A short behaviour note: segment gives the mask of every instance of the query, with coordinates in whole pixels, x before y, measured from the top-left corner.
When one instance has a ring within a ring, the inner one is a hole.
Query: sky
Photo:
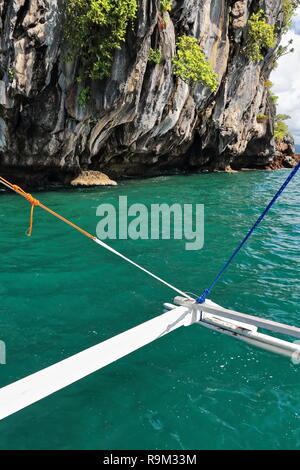
[[[293,39],[294,52],[280,58],[278,67],[273,71],[270,78],[274,85],[273,84],[272,92],[279,97],[277,108],[277,114],[287,114],[291,116],[291,119],[287,121],[291,133],[295,139],[295,143],[300,144],[300,6],[296,12],[291,30],[286,34],[283,37],[281,44],[286,45],[289,40]]]

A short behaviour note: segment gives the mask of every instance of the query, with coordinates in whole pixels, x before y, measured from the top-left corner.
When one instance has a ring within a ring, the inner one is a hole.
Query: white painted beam
[[[271,331],[295,337],[300,339],[300,328],[293,326],[277,322],[267,319],[247,314],[242,313],[228,309],[226,309],[214,303],[207,299],[204,304],[198,304],[185,298],[179,296],[174,298],[174,303],[196,309],[197,308],[205,312],[213,314],[229,319],[238,321]]]
[[[94,346],[46,368],[15,382],[0,389],[0,420],[44,398],[119,359],[163,336],[182,326],[187,326],[199,320],[196,313],[185,307],[178,307],[176,308]]]

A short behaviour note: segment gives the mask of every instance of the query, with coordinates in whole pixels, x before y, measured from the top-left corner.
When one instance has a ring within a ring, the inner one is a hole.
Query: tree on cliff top
[[[282,32],[284,33],[288,31],[292,25],[292,19],[295,13],[295,11],[300,5],[300,0],[283,0],[282,8],[283,10],[283,23]]]
[[[278,114],[280,115],[276,115],[275,120],[274,133],[274,137],[277,142],[279,142],[283,140],[285,136],[289,135],[289,130],[288,126],[284,121],[289,119],[292,118],[288,115],[282,114]]]
[[[68,57],[71,60],[77,57],[80,59],[83,75],[93,79],[102,79],[110,75],[114,52],[115,50],[120,48],[122,43],[125,39],[128,24],[136,17],[137,7],[137,0],[64,0],[65,8],[64,34],[67,41]]]

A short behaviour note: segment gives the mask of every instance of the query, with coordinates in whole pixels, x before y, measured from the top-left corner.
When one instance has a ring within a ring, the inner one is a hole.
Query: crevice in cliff
[[[1,17],[2,25],[4,25],[5,21],[8,16],[7,14],[9,6],[12,6],[10,5],[11,1],[9,0],[4,0],[2,8],[2,12]]]
[[[47,45],[43,45],[35,49],[35,60],[33,70],[33,77],[32,81],[34,85],[31,90],[31,93],[35,94],[39,92],[41,90],[43,90],[46,79],[46,74],[45,56],[47,49]]]
[[[30,8],[30,0],[25,0],[23,7],[22,5],[21,7],[17,13],[17,17],[14,29],[13,36],[16,40],[20,39],[21,37],[25,36],[26,32],[26,30],[23,26],[22,24],[25,17],[27,13]]]
[[[249,17],[254,13],[256,13],[260,10],[261,6],[261,0],[252,0],[252,1],[249,6]]]
[[[153,32],[151,36],[151,48],[153,49],[157,49],[159,46],[160,32],[157,24],[154,28]]]

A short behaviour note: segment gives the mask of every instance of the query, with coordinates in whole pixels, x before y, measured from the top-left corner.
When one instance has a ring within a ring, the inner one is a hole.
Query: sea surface
[[[284,449],[300,449],[300,365],[295,365],[288,359],[253,348],[231,338],[195,325],[175,331],[134,353],[0,422],[0,449]],[[7,344],[7,365],[0,365],[0,387],[52,364],[162,313],[163,303],[173,301],[173,292],[87,239],[40,209],[35,210],[33,233],[30,238],[25,235],[29,217],[29,205],[20,196],[0,192],[1,257],[0,280],[0,339]],[[125,182],[116,187],[48,191],[34,194],[40,201],[94,234],[97,222],[96,209],[102,203],[118,204],[118,197],[127,195],[129,203],[180,203],[205,205],[205,243],[200,251],[186,251],[184,240],[109,240],[109,244],[184,291],[200,294],[206,288],[287,176],[290,170],[226,173],[163,177]],[[216,286],[210,298],[225,307],[271,319],[300,326],[299,293],[300,235],[300,174],[290,185],[230,268]]]

